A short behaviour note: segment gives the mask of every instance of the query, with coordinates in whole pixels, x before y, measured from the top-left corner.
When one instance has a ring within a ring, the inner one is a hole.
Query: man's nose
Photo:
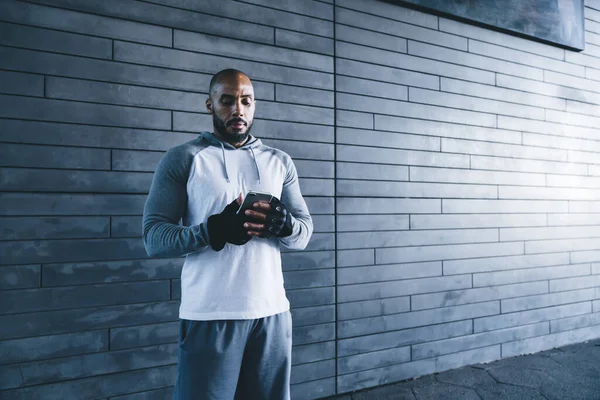
[[[237,117],[239,117],[243,116],[243,107],[241,103],[242,102],[236,102],[233,115]]]

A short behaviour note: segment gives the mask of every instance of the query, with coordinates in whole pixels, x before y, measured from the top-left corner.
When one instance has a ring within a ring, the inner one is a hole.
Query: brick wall
[[[238,67],[253,78],[258,99],[255,134],[294,157],[317,232],[306,251],[283,253],[286,284],[294,318],[293,398],[314,398],[598,337],[600,318],[600,128],[600,0],[586,0],[586,52],[576,53],[373,0],[319,1],[258,0],[209,2],[188,0],[121,0],[117,3],[98,0],[1,0],[0,9],[0,397],[8,399],[169,399],[175,376],[180,259],[147,259],[140,237],[142,208],[155,166],[164,151],[212,127],[203,106],[210,76],[221,68]]]

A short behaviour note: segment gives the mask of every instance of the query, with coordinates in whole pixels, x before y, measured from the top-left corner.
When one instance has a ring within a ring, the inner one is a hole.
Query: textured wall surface
[[[295,0],[198,1],[192,0],[119,0],[119,5],[105,0],[0,0],[0,398],[5,399],[168,399],[172,394],[177,348],[180,259],[147,259],[140,237],[142,209],[155,166],[164,151],[212,127],[204,105],[210,75],[226,67],[240,68],[252,77],[259,102],[253,133],[294,157],[317,232],[306,251],[283,253],[286,284],[294,318],[293,396],[298,400],[335,394],[470,364],[536,351],[599,336],[600,311],[600,0],[586,1],[586,51],[576,53],[372,0]]]

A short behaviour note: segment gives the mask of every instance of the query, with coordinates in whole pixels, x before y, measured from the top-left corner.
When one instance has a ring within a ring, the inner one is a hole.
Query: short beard
[[[213,111],[212,116],[213,122],[213,126],[216,132],[227,142],[231,144],[244,142],[249,136],[252,127],[252,123],[248,124],[247,129],[244,133],[230,133],[227,131],[227,127],[224,121],[222,121]]]

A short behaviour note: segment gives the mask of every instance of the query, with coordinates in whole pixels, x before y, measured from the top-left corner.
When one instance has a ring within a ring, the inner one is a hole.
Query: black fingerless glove
[[[287,210],[284,204],[277,198],[273,197],[270,203],[271,207],[271,211],[267,215],[267,219],[265,222],[265,228],[261,237],[269,238],[273,236],[280,237],[286,237],[292,235],[292,224],[291,215]]]
[[[247,221],[247,217],[243,214],[237,215],[236,213],[240,206],[235,199],[234,201],[227,205],[221,213],[213,215],[208,218],[207,227],[210,245],[214,251],[218,251],[222,250],[226,243],[231,243],[237,245],[242,245],[246,243],[251,239],[243,225]]]

